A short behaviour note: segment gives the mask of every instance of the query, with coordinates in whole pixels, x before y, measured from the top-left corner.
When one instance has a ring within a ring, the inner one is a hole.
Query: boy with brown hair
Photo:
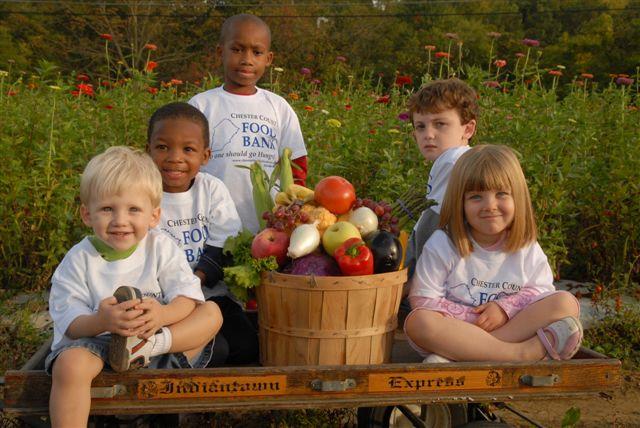
[[[413,275],[416,261],[419,257],[425,242],[438,227],[441,207],[451,171],[458,158],[469,149],[469,141],[476,131],[478,112],[477,96],[474,90],[456,77],[432,82],[423,87],[410,97],[408,106],[414,129],[413,136],[423,157],[428,161],[433,162],[428,178],[426,198],[434,200],[437,204],[428,208],[423,211],[410,236],[407,248],[406,265],[409,269],[409,276]]]
[[[252,186],[248,170],[237,166],[248,166],[257,160],[269,176],[286,147],[291,149],[293,162],[299,167],[293,170],[294,178],[298,184],[304,184],[307,168],[307,154],[298,119],[294,111],[284,98],[269,91],[256,87],[257,83],[273,60],[273,53],[270,49],[271,33],[266,23],[254,15],[240,14],[228,18],[222,26],[217,52],[221,58],[224,70],[224,82],[222,86],[196,95],[188,102],[202,111],[209,121],[210,135],[211,161],[202,167],[202,171],[207,172],[222,180],[229,190],[236,206],[244,228],[256,233],[260,228],[252,196]]]

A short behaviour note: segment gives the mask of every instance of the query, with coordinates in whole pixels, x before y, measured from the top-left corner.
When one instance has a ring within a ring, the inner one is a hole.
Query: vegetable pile
[[[402,228],[410,221],[409,216],[414,220],[429,203],[423,196],[400,199],[393,205],[383,201],[377,202],[369,198],[358,198],[354,187],[347,179],[337,176],[326,177],[319,181],[313,190],[293,183],[292,174],[291,153],[287,148],[270,178],[257,162],[249,167],[257,214],[262,230],[254,236],[246,230],[236,237],[227,239],[224,249],[225,254],[233,256],[235,266],[224,269],[226,282],[232,291],[242,300],[247,300],[247,290],[259,284],[261,271],[274,270],[297,275],[336,276],[368,275],[399,270],[403,259],[403,247],[399,238]],[[278,193],[272,199],[270,190],[275,184],[278,177],[280,184]],[[403,231],[402,236],[406,239],[407,234]]]

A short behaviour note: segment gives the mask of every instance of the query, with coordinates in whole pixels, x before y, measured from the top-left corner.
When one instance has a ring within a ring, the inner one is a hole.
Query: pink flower
[[[525,54],[521,52],[517,52],[516,54],[515,52],[515,56],[518,58],[522,58],[526,56]]]
[[[554,76],[561,76],[563,75],[561,71],[559,70],[551,70],[547,73]]]
[[[487,33],[488,36],[493,38],[497,38],[501,37],[502,34],[501,33],[492,31]]]
[[[103,33],[99,35],[100,38],[105,40],[109,41],[113,40],[113,36],[110,34],[107,33]]]
[[[305,67],[304,67],[300,69],[300,73],[303,75],[309,75],[311,74],[311,70],[309,68]]]
[[[495,61],[494,64],[497,68],[501,68],[507,65],[507,61],[503,59],[499,59]]]
[[[148,49],[149,50],[154,51],[158,49],[157,45],[150,43],[148,43],[144,45],[144,49]]]
[[[590,73],[582,73],[580,76],[585,79],[593,79],[594,77],[594,75]]]
[[[458,35],[455,33],[445,33],[445,37],[451,39],[458,39]]]
[[[633,84],[635,80],[627,77],[618,77],[616,80],[616,84],[620,85],[629,86]]]
[[[526,38],[522,40],[522,42],[525,46],[532,47],[537,47],[541,44],[540,43],[538,40]]]
[[[483,85],[487,87],[494,88],[498,88],[501,86],[499,82],[495,81],[486,81],[482,83],[484,84]]]
[[[346,62],[347,60],[348,59],[344,56],[338,55],[340,56],[336,56],[336,61],[341,62]]]
[[[436,46],[434,45],[426,45],[425,44],[424,49],[428,51],[432,51],[436,49]]]
[[[410,117],[409,112],[402,112],[398,115],[398,119],[402,121],[409,121]]]
[[[311,83],[318,85],[319,85],[323,82],[319,79],[313,79],[312,78]]]

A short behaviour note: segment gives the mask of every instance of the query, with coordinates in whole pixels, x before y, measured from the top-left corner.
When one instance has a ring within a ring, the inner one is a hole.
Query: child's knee
[[[560,310],[570,316],[579,317],[580,311],[580,306],[579,302],[574,295],[569,292],[563,290],[558,292],[554,295],[560,308]]]
[[[62,382],[67,383],[71,382],[76,383],[81,382],[90,383],[100,372],[103,368],[104,364],[100,358],[84,348],[72,348],[61,352],[53,363],[52,374],[52,380],[57,383]]]
[[[428,340],[432,333],[436,333],[438,328],[436,325],[439,319],[442,319],[442,314],[433,311],[421,309],[422,310],[415,310],[411,312],[405,321],[405,331],[410,337],[414,338],[421,337]]]
[[[222,315],[219,306],[214,302],[210,301],[206,301],[201,305],[202,309],[201,310],[205,313],[206,317],[210,320],[215,328],[216,333],[220,328],[223,321]]]

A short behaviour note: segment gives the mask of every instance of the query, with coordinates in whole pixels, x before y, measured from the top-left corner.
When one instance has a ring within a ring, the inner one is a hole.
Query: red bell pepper
[[[355,237],[347,240],[335,250],[334,256],[342,273],[347,276],[364,275],[368,275],[373,274],[374,268],[374,264],[373,255],[371,251],[360,238]]]

